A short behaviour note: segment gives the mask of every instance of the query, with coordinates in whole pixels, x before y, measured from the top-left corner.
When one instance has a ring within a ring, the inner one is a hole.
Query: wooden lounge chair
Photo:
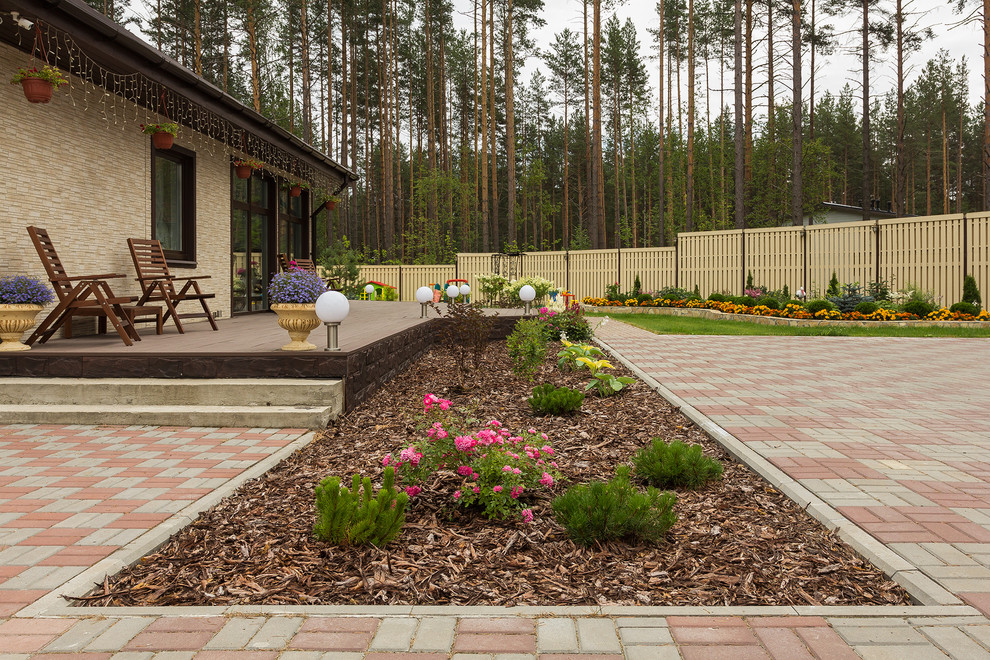
[[[173,277],[170,273],[159,241],[152,239],[137,239],[131,238],[127,241],[141,288],[143,292],[136,305],[143,306],[149,302],[163,302],[167,308],[163,318],[163,323],[171,317],[180,333],[185,333],[180,318],[206,317],[214,331],[219,329],[205,300],[214,298],[215,294],[202,292],[196,280],[210,278],[210,276],[184,277]],[[178,314],[175,306],[184,301],[198,301],[204,311],[190,314]],[[178,291],[175,285],[179,282],[186,282]]]
[[[43,344],[64,324],[75,316],[98,316],[104,329],[106,320],[110,321],[125,344],[129,346],[140,339],[135,327],[124,306],[133,301],[134,297],[120,297],[113,294],[106,280],[125,277],[123,274],[102,274],[71,277],[67,275],[46,229],[31,226],[27,229],[60,302],[31,335],[27,341],[28,346],[39,340]]]
[[[285,272],[292,268],[298,269],[319,274],[319,270],[316,265],[313,259],[303,258],[299,258],[289,259],[288,255],[284,253],[279,253],[278,257],[281,270]],[[340,290],[335,280],[328,278],[323,278],[327,286],[331,290]]]

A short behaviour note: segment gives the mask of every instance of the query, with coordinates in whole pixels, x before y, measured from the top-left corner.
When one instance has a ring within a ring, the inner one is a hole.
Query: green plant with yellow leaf
[[[607,397],[616,394],[629,384],[635,382],[635,378],[624,376],[616,376],[603,370],[615,368],[606,359],[596,360],[586,357],[578,357],[577,362],[585,365],[591,373],[592,379],[585,387],[586,391],[595,387],[601,397]]]
[[[562,370],[576,370],[584,367],[583,363],[578,362],[578,358],[591,358],[604,355],[600,348],[586,344],[575,344],[564,340],[562,343],[564,347],[558,354],[558,367]]]

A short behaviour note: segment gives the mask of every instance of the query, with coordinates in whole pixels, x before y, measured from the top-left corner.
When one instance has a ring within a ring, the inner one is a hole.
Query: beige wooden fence
[[[942,304],[949,305],[961,298],[963,276],[973,274],[986,304],[990,302],[990,212],[976,213],[809,226],[685,233],[678,234],[677,247],[526,253],[520,261],[521,276],[542,276],[580,297],[603,295],[607,285],[618,282],[621,290],[630,290],[637,275],[644,290],[653,291],[669,286],[700,290],[702,296],[715,292],[741,294],[748,273],[752,273],[755,283],[775,290],[787,285],[793,293],[801,285],[811,292],[823,292],[834,272],[841,283],[885,280],[895,291],[912,284],[933,292]],[[474,291],[481,291],[476,276],[492,273],[492,253],[459,253],[456,265],[418,266],[363,266],[362,278],[384,282],[400,289],[401,300],[413,300],[416,287],[453,279],[466,279]]]

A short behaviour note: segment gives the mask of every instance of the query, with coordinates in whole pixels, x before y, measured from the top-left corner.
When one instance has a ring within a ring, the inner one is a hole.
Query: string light
[[[308,181],[314,191],[324,191],[328,194],[343,184],[310,164],[301,161],[273,143],[254,133],[247,134],[223,116],[177,93],[163,84],[140,73],[120,74],[106,69],[84,51],[66,31],[36,22],[36,41],[56,63],[62,62],[69,76],[68,95],[73,107],[81,105],[84,113],[97,106],[109,132],[111,125],[125,131],[133,124],[174,122],[191,130],[181,132],[181,139],[214,156],[219,153],[232,158],[251,158],[261,161],[268,172],[286,179]],[[19,46],[22,38],[19,30],[17,36]]]

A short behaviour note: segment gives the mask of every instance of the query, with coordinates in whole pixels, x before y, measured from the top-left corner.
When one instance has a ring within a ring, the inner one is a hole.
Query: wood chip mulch
[[[81,605],[385,604],[534,605],[867,605],[910,604],[908,594],[749,469],[733,461],[719,445],[640,381],[614,398],[588,396],[577,415],[551,418],[533,416],[525,399],[534,385],[545,381],[582,388],[588,372],[566,373],[557,370],[553,350],[533,383],[512,375],[504,341],[492,343],[467,387],[451,386],[455,354],[436,348],[360,406],[331,425],[319,438],[202,515],[153,553],[97,586]],[[413,422],[428,391],[453,400],[455,406],[473,405],[480,419],[497,418],[513,431],[533,427],[548,434],[566,483],[556,485],[557,494],[569,484],[607,478],[653,437],[699,443],[726,466],[723,479],[698,491],[677,491],[677,522],[661,544],[609,543],[589,550],[573,544],[553,517],[548,497],[531,502],[536,520],[528,525],[518,518],[493,522],[451,503],[453,487],[439,477],[411,501],[402,534],[384,549],[334,547],[313,538],[315,484],[328,475],[340,475],[346,483],[355,470],[379,480],[383,454],[397,452],[417,438]],[[630,375],[616,363],[616,373]]]

